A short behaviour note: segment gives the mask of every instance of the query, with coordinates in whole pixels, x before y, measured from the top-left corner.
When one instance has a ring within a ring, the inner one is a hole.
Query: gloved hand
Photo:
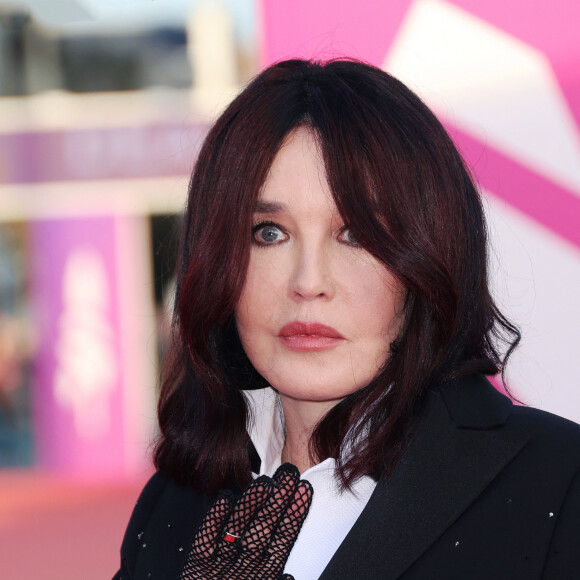
[[[272,478],[261,476],[249,485],[235,504],[230,495],[222,495],[207,512],[195,537],[180,580],[294,580],[291,575],[281,573],[308,512],[312,498],[312,487],[308,481],[300,480],[300,474],[294,465],[287,463],[279,467]]]

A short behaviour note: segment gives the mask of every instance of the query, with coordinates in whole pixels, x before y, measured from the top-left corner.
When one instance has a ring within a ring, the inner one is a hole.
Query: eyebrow
[[[278,202],[272,202],[268,201],[258,200],[254,207],[254,213],[276,214],[284,212],[286,209],[286,205],[282,203]]]

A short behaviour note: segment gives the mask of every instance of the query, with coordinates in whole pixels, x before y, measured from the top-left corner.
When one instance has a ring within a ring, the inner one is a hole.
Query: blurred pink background
[[[32,0],[13,3],[0,1],[0,559],[3,577],[14,579],[95,579],[113,576],[124,529],[139,491],[151,473],[150,450],[156,435],[155,408],[159,363],[165,348],[171,305],[173,260],[188,177],[206,130],[221,109],[262,65],[293,56],[321,58],[349,56],[366,60],[394,74],[418,92],[450,130],[481,185],[490,222],[492,283],[500,305],[522,328],[524,339],[507,372],[510,386],[522,401],[580,422],[580,392],[575,388],[580,372],[577,331],[580,324],[580,42],[577,31],[580,7],[574,0],[542,0],[531,5],[523,0],[392,0],[388,2],[328,0],[168,0],[154,3],[144,0],[71,0],[59,3]]]

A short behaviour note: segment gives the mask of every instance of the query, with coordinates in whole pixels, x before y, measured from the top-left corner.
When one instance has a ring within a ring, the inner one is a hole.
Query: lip
[[[308,322],[294,321],[283,326],[277,334],[283,344],[289,349],[302,352],[309,351],[315,351],[331,349],[343,343],[345,339],[337,330],[329,326],[314,322]]]

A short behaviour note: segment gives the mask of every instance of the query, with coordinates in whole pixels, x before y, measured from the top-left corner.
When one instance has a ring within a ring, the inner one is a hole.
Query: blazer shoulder
[[[510,421],[515,428],[526,431],[531,435],[528,444],[523,451],[529,461],[529,465],[533,464],[548,482],[543,486],[556,492],[552,494],[545,494],[553,503],[553,526],[542,575],[542,579],[547,580],[571,579],[580,577],[580,550],[578,550],[578,539],[580,535],[580,425],[574,422],[548,412],[524,406],[515,406]],[[536,497],[535,503],[542,501]],[[533,476],[528,481],[533,483]]]
[[[148,482],[142,492],[135,507],[126,531],[121,550],[121,569],[115,579],[127,580],[144,577],[150,574],[154,577],[177,577],[183,565],[195,533],[203,516],[215,498],[207,496],[187,486],[178,483],[166,474],[157,472]]]
[[[518,434],[535,443],[550,447],[566,447],[570,456],[580,457],[580,425],[551,413],[530,407],[517,405],[513,405],[510,399],[500,392],[482,375],[470,375],[443,387],[440,392],[452,422],[461,429],[489,430],[493,431],[505,429],[506,433]]]
[[[128,572],[134,569],[136,556],[142,532],[146,527],[159,500],[166,488],[170,480],[166,475],[160,472],[156,472],[149,480],[143,489],[135,505],[124,536],[121,548],[121,571],[125,571],[121,577],[132,577]]]
[[[524,406],[514,406],[509,420],[510,424],[517,428],[526,430],[533,436],[542,438],[546,441],[552,441],[555,443],[565,443],[570,447],[570,451],[576,454],[580,459],[580,425],[570,420],[543,410]]]
[[[580,469],[580,426],[574,422],[548,412],[533,408],[520,406],[514,406],[507,425],[508,430],[517,431],[527,435],[528,441],[522,452],[522,456],[527,458],[530,469],[537,469],[550,474],[550,478],[555,481],[559,480],[562,485],[567,485],[573,479]]]

